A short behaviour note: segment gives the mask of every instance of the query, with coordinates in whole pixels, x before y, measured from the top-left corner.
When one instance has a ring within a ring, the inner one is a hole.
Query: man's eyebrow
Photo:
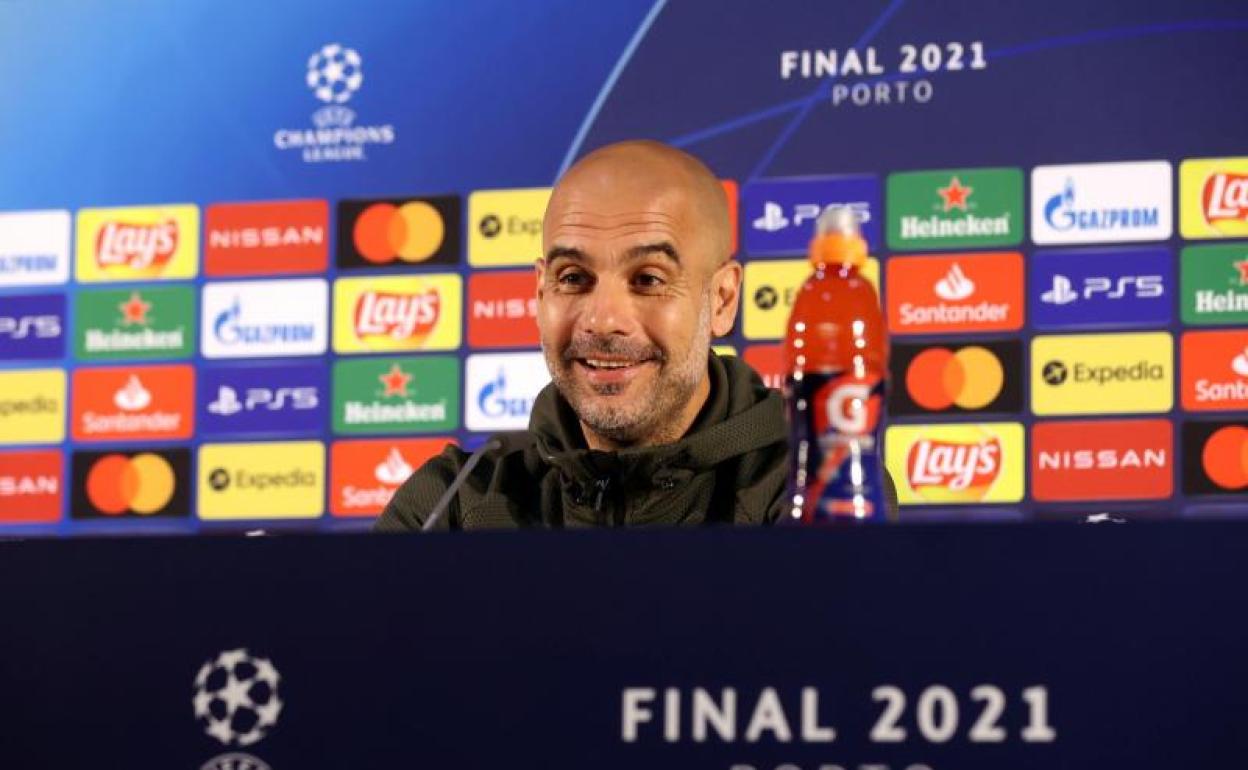
[[[678,266],[681,264],[680,256],[676,249],[670,242],[664,241],[650,243],[630,248],[625,257],[630,260],[639,259],[646,256],[657,253],[665,256]]]
[[[582,262],[586,261],[586,255],[578,248],[554,246],[546,253],[546,260],[548,263],[560,258],[569,259],[575,261]]]

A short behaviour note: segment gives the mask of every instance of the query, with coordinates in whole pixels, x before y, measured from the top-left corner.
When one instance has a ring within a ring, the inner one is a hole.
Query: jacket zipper
[[[597,521],[599,525],[603,524],[604,515],[603,506],[607,492],[610,486],[610,477],[602,477],[594,480],[595,493],[593,505],[593,510]]]

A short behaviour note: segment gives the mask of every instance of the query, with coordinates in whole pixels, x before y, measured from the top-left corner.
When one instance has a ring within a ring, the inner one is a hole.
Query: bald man
[[[726,197],[718,180],[701,162],[682,152],[654,142],[626,142],[599,149],[575,164],[555,185],[543,222],[543,254],[536,264],[538,323],[543,351],[552,381],[536,398],[527,432],[502,436],[473,458],[453,445],[421,467],[397,492],[375,527],[381,532],[422,529],[434,508],[442,507],[431,529],[736,524],[757,524],[777,519],[786,473],[786,433],[781,397],[736,357],[718,357],[710,350],[712,338],[731,331],[740,299],[742,268],[730,255],[731,235]],[[447,494],[459,474],[465,477],[455,494]]]

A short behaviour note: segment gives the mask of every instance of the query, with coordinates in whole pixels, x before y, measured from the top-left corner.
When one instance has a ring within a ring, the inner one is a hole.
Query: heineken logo
[[[888,241],[890,247],[899,250],[933,248],[1013,245],[1022,241],[1022,173],[1017,169],[998,169],[961,169],[945,171],[899,173],[890,176],[887,183]]]
[[[194,291],[191,287],[160,287],[140,290],[117,290],[83,291],[76,299],[75,346],[78,357],[89,360],[161,358],[189,357],[193,343]]]
[[[452,430],[458,426],[460,382],[458,360],[452,356],[427,356],[429,357],[338,361],[334,368],[334,432],[359,434],[405,432],[432,432]]]
[[[1248,249],[1241,245],[1214,245],[1210,246],[1194,246],[1183,249],[1181,260],[1181,296],[1183,321],[1188,324],[1248,324]]]

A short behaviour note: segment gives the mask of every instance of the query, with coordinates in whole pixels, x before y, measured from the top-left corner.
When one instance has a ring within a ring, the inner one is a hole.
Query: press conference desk
[[[8,768],[659,768],[1146,768],[1243,766],[1248,757],[1248,524],[1228,523],[916,526],[823,532],[778,530],[484,534],[468,536],[349,536],[0,542],[0,766]]]

